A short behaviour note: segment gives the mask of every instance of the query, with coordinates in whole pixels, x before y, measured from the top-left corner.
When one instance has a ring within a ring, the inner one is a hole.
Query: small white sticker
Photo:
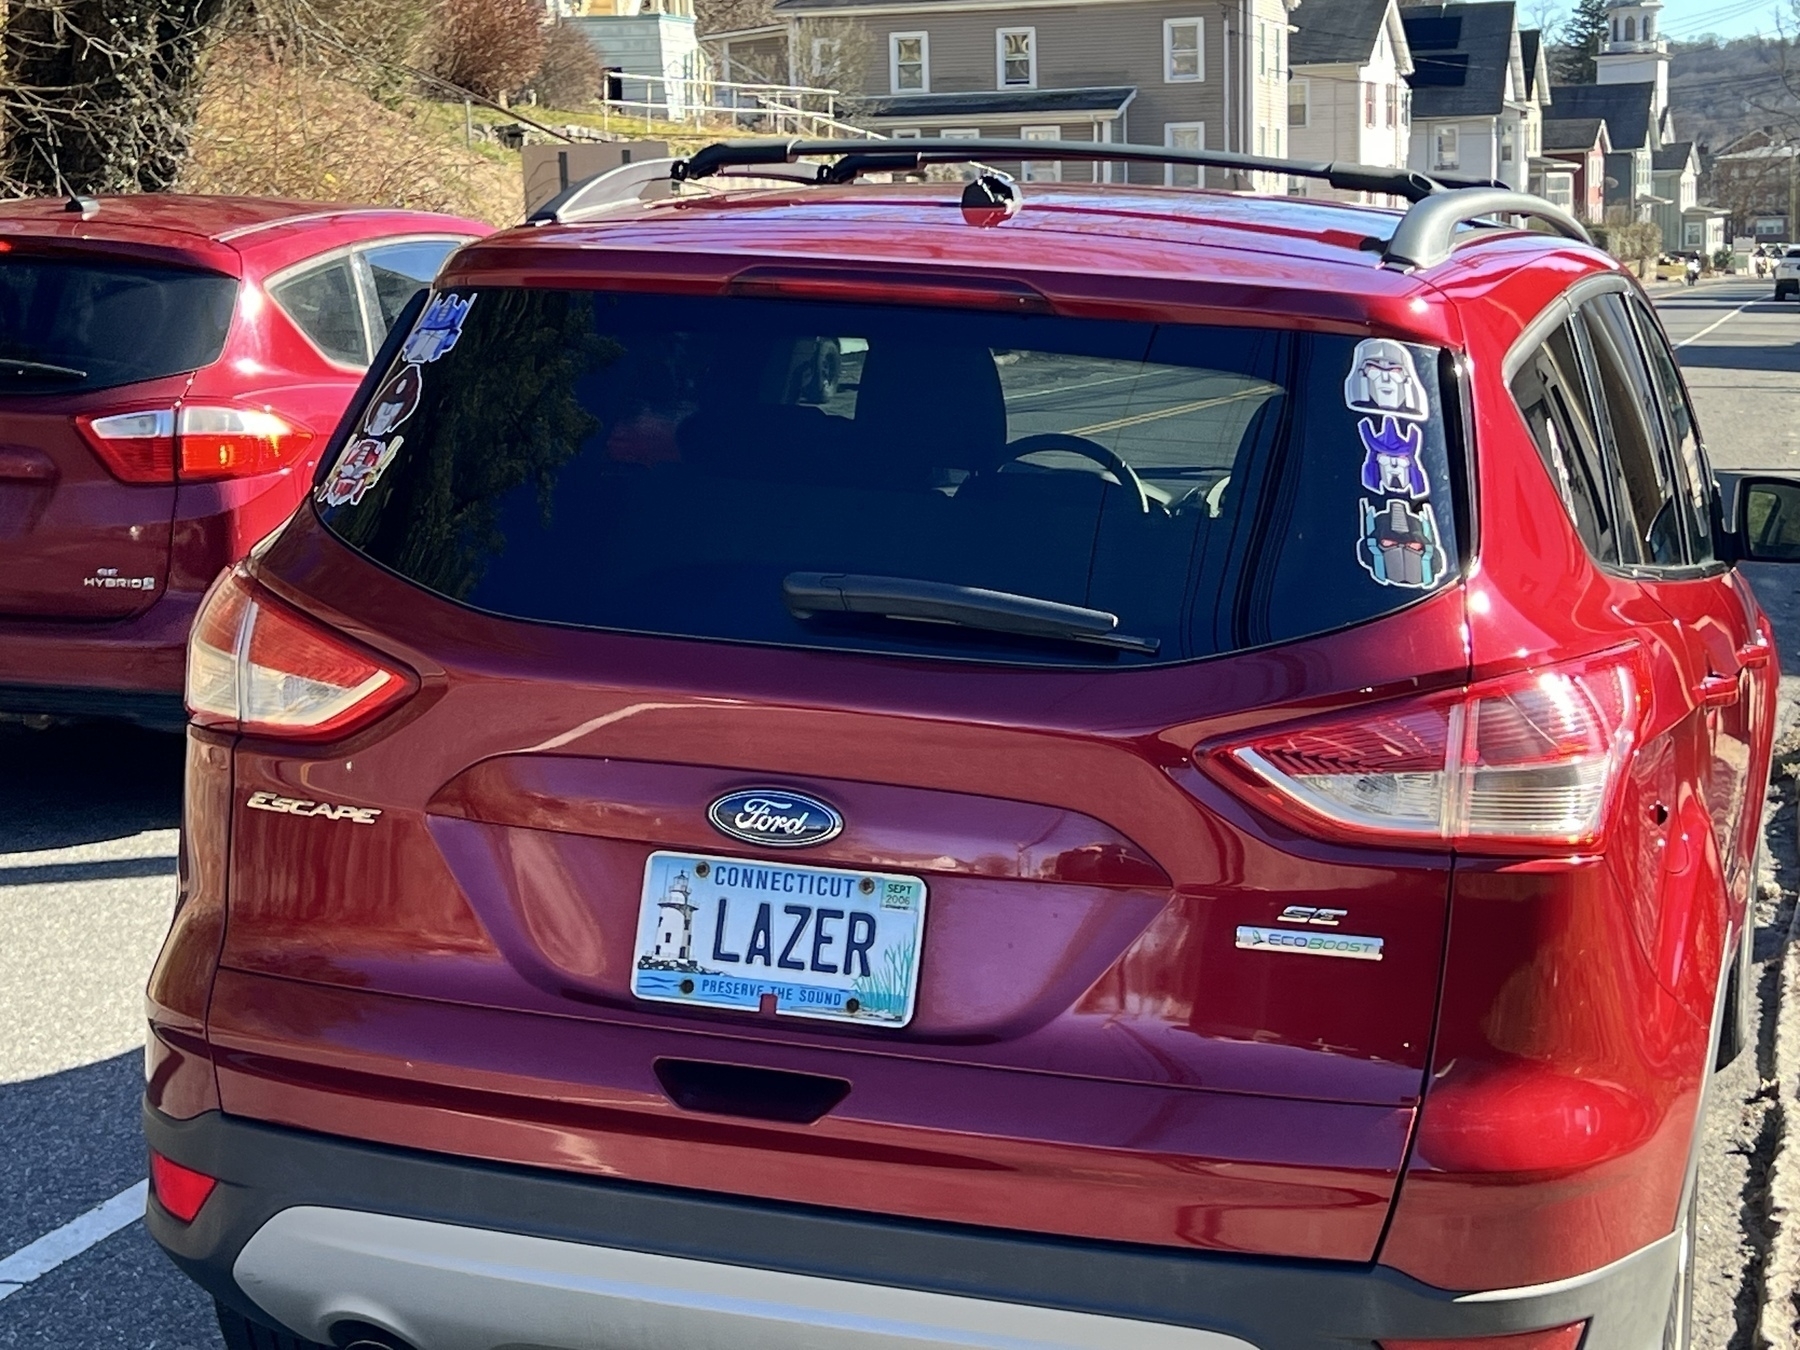
[[[1417,373],[1410,350],[1403,344],[1390,339],[1368,339],[1357,344],[1352,366],[1345,383],[1345,402],[1353,411],[1424,421],[1431,416],[1426,390]]]

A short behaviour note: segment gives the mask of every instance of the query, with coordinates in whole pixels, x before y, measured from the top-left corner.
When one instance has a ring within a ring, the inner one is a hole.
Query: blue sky
[[[1777,29],[1777,20],[1784,22],[1790,35],[1795,29],[1793,10],[1782,0],[1666,0],[1662,23],[1663,31],[1674,38],[1687,38],[1713,31],[1724,37],[1739,37],[1758,32],[1773,36]]]

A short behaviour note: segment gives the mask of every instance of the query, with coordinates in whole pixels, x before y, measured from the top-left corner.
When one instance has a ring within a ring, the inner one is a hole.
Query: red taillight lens
[[[1545,1330],[1495,1336],[1455,1339],[1382,1339],[1378,1343],[1382,1350],[1577,1350],[1587,1324],[1583,1321]]]
[[[192,1222],[216,1186],[216,1179],[178,1164],[151,1150],[150,1155],[150,1180],[157,1202],[183,1224]]]
[[[78,430],[109,471],[122,482],[171,484],[175,477],[175,414],[172,408],[134,411],[101,416],[79,415],[74,419]]]
[[[137,410],[101,416],[79,415],[75,419],[78,430],[114,476],[128,483],[173,483],[178,476],[186,482],[242,477],[285,469],[301,461],[314,437],[312,431],[266,410],[207,405],[189,405],[176,409]]]
[[[246,476],[284,469],[302,460],[314,433],[269,411],[193,405],[181,408],[177,425],[180,475],[183,480],[206,480]]]
[[[1366,840],[1581,846],[1597,842],[1638,723],[1637,680],[1633,653],[1614,653],[1476,684],[1464,691],[1364,709],[1206,751],[1200,761],[1221,778],[1304,827]]]
[[[323,739],[339,736],[372,720],[411,692],[414,678],[267,596],[235,571],[220,578],[204,602],[189,637],[186,701],[195,724],[294,739]]]

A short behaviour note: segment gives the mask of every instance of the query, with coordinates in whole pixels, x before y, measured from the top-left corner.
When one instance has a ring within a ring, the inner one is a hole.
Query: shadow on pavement
[[[177,827],[180,820],[184,746],[182,737],[149,732],[121,724],[96,722],[35,732],[15,725],[0,725],[0,853],[44,849],[129,837],[147,830]]]
[[[1680,363],[1684,369],[1714,368],[1745,372],[1766,372],[1792,374],[1800,362],[1800,336],[1795,342],[1777,345],[1757,345],[1694,344],[1681,346],[1679,353]],[[1796,330],[1800,333],[1800,317],[1796,317]]]

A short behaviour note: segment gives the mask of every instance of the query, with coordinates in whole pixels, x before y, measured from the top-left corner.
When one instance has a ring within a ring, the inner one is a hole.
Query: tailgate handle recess
[[[652,1065],[659,1082],[672,1102],[683,1110],[809,1125],[836,1107],[851,1090],[850,1082],[838,1078],[730,1064],[659,1057]]]
[[[48,455],[32,447],[16,445],[0,445],[0,480],[37,481],[51,481],[58,477],[57,465]]]

